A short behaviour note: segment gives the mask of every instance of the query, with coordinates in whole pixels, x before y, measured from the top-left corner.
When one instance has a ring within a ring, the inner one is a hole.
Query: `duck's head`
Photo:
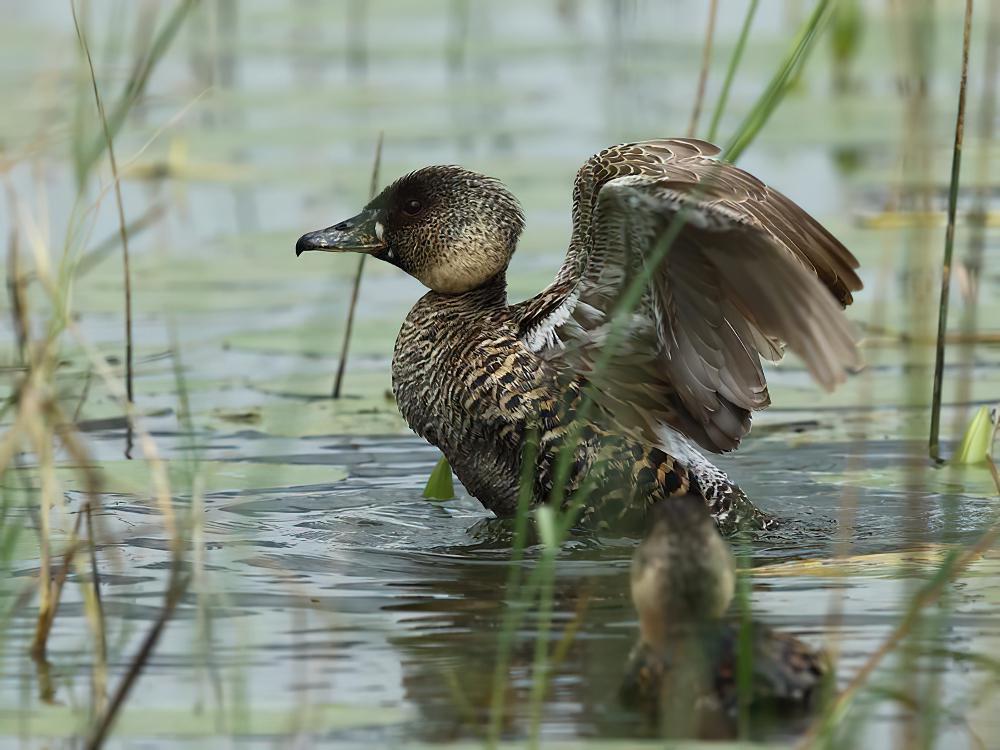
[[[303,235],[296,244],[296,256],[307,250],[366,253],[396,265],[434,291],[451,294],[462,293],[476,288],[506,269],[523,227],[523,215],[517,200],[500,181],[456,166],[433,166],[421,169],[396,180],[371,201],[358,215],[327,228]]]
[[[734,561],[728,546],[719,533],[703,499],[693,494],[663,499],[652,506],[647,535],[634,553],[631,574],[631,595],[639,615],[641,639],[653,649],[662,651],[675,630],[720,617],[727,609],[734,593],[735,583]]]

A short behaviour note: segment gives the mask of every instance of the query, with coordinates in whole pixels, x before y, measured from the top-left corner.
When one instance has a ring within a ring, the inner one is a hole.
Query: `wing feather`
[[[779,361],[786,345],[800,356],[817,383],[829,390],[845,379],[846,372],[860,366],[855,333],[841,310],[861,287],[856,258],[804,210],[745,171],[711,158],[719,149],[703,141],[676,138],[629,144],[606,149],[593,157],[579,170],[574,188],[574,232],[566,260],[554,284],[520,308],[521,332],[530,347],[595,380],[598,398],[623,429],[638,429],[655,440],[665,426],[687,435],[709,450],[732,450],[749,429],[751,412],[769,406],[770,399],[761,360]],[[631,319],[626,339],[606,373],[592,372],[605,344],[610,320],[622,292],[652,259],[675,220],[684,222],[664,257],[653,270]]]

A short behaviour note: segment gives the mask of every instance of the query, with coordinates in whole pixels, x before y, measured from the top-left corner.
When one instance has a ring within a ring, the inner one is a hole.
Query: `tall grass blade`
[[[86,544],[89,560],[89,589],[85,591],[84,604],[95,635],[94,688],[94,705],[101,710],[106,696],[107,674],[107,648],[106,617],[100,589],[101,581],[97,558],[98,539],[94,514],[101,511],[101,478],[76,429],[56,403],[50,403],[48,411],[49,422],[66,452],[73,460],[83,481],[86,498],[78,514],[85,517],[87,536]]]
[[[541,578],[539,587],[538,608],[538,626],[535,639],[532,671],[533,675],[530,697],[529,747],[533,749],[540,746],[544,700],[552,667],[549,655],[552,620],[554,589],[555,565],[561,541],[555,534],[556,524],[555,519],[556,511],[549,505],[542,505],[536,511],[540,534],[544,544],[544,549],[538,570]]]
[[[130,258],[127,231],[118,169],[113,146],[113,138],[100,94],[90,50],[78,19],[75,1],[71,0],[70,5],[77,37],[88,65],[93,92],[108,152],[112,175],[119,222],[119,232],[122,250],[125,318],[125,375],[126,395],[129,405],[134,404],[133,339]],[[133,426],[130,416],[127,420],[125,457],[130,459],[133,445]]]
[[[829,21],[834,3],[830,0],[820,0],[813,12],[801,28],[791,49],[767,87],[724,150],[724,157],[734,163],[761,130],[784,97],[796,77],[801,71],[815,43]]]
[[[966,0],[963,33],[962,59],[949,191],[948,214],[942,270],[932,400],[929,443],[930,457],[936,461],[941,461],[939,436],[947,324],[948,318],[951,270],[954,245],[957,207],[963,143],[966,97],[973,4],[973,0]]]
[[[154,70],[173,42],[188,12],[197,4],[198,0],[182,0],[175,7],[163,26],[156,35],[145,54],[137,60],[122,92],[106,118],[106,132],[96,137],[88,148],[81,144],[76,150],[76,170],[78,186],[82,187],[86,181],[94,164],[101,157],[109,141],[116,137],[133,105],[143,93]]]
[[[551,596],[551,580],[554,574],[556,558],[549,550],[557,549],[570,530],[590,488],[585,481],[583,488],[576,488],[568,502],[564,502],[573,458],[580,434],[580,425],[585,424],[594,405],[592,388],[588,388],[575,412],[574,421],[563,440],[554,471],[552,491],[546,502],[550,508],[559,508],[557,534],[546,531],[545,557],[531,577],[536,573],[541,582],[539,638],[543,640],[547,637],[549,623],[547,598]],[[652,275],[664,260],[687,221],[686,210],[681,210],[673,219],[638,273],[625,283],[609,320],[609,330],[593,368],[593,379],[607,368],[627,332],[632,312],[641,299]],[[738,146],[736,154],[752,142],[763,126],[768,116],[781,101],[789,89],[788,83],[793,75],[799,71],[828,14],[830,2],[822,2],[800,33],[792,51],[779,70],[764,96],[737,132],[734,141]],[[536,643],[531,739],[536,742],[540,707],[550,670],[547,650],[543,652]],[[499,719],[494,712],[490,739],[495,743],[499,726]],[[522,476],[522,496],[532,490],[523,486],[526,477]],[[730,80],[736,68],[731,62]],[[494,699],[497,698],[499,686],[495,685]],[[627,226],[624,235],[630,236]]]
[[[719,124],[727,103],[732,82],[740,63],[752,23],[760,0],[751,0],[741,28],[740,34],[729,63],[723,85],[716,104],[707,136],[708,141],[714,141],[718,131]]]
[[[336,374],[331,396],[336,399],[341,397],[342,384],[346,368],[355,314],[364,267],[367,255],[361,253],[359,259],[352,286],[352,292],[347,316],[343,341]],[[373,199],[377,190],[384,135],[384,132],[380,132],[376,144],[369,193],[369,201]]]
[[[486,748],[496,748],[500,738],[505,713],[506,695],[505,691],[515,631],[526,606],[519,597],[523,575],[523,561],[525,548],[527,544],[528,518],[532,502],[534,486],[534,469],[538,453],[538,435],[531,431],[525,438],[522,450],[521,469],[519,480],[518,505],[516,510],[514,536],[505,589],[508,597],[514,599],[505,609],[501,626],[495,667],[492,681],[489,722],[487,727]]]

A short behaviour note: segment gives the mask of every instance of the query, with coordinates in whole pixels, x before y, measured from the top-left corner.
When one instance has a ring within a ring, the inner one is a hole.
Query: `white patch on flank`
[[[661,423],[656,431],[661,447],[669,454],[684,463],[687,467],[695,470],[708,471],[713,470],[721,474],[720,470],[708,461],[691,440],[672,427]]]
[[[567,296],[566,300],[543,320],[527,333],[525,342],[530,351],[537,352],[547,347],[554,346],[556,342],[555,329],[567,321],[572,313],[577,301],[579,293],[575,290]]]

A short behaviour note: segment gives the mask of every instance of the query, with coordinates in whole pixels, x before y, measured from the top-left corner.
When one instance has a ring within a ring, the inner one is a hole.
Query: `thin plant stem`
[[[50,536],[51,532],[51,507],[56,489],[51,446],[42,433],[42,421],[41,408],[33,388],[26,394],[28,398],[21,401],[28,415],[28,431],[37,459],[41,476],[40,509],[38,524],[40,547],[39,576],[39,609],[31,652],[32,657],[36,660],[45,660],[48,638],[59,604],[65,573],[69,566],[68,560],[61,570],[53,576]]]
[[[137,60],[118,99],[111,108],[110,116],[106,120],[109,131],[113,137],[123,125],[128,114],[135,102],[141,97],[154,70],[171,45],[185,18],[191,9],[197,5],[198,0],[182,0],[175,5],[173,10],[142,56]],[[108,143],[106,134],[95,139],[89,147],[83,147],[82,140],[74,144],[78,183],[82,186],[92,166],[100,157]]]
[[[947,557],[937,572],[913,597],[903,617],[882,644],[870,655],[844,688],[831,703],[824,715],[814,722],[796,747],[801,749],[813,746],[823,732],[840,721],[859,689],[863,687],[871,675],[889,653],[893,652],[920,621],[924,610],[942,596],[946,585],[955,580],[973,562],[991,548],[1000,536],[1000,521],[995,521],[975,543],[960,554],[953,553]],[[1000,495],[1000,481],[996,487]]]
[[[813,12],[803,25],[784,61],[753,108],[748,114],[734,136],[724,150],[726,159],[731,162],[735,161],[762,129],[789,89],[796,76],[800,73],[816,40],[818,39],[829,20],[834,3],[829,0],[820,0]]]
[[[69,0],[76,33],[88,65],[93,92],[107,148],[112,174],[119,224],[119,232],[122,249],[125,319],[125,381],[126,397],[129,404],[134,404],[133,338],[131,277],[127,227],[126,223],[118,169],[113,146],[113,139],[96,79],[96,75],[89,47],[79,22],[76,9],[75,0]],[[127,417],[125,458],[131,458],[133,443],[133,430],[132,419]]]
[[[114,722],[125,703],[134,684],[148,662],[166,626],[187,589],[190,582],[190,575],[181,576],[176,573],[180,569],[175,565],[162,608],[156,620],[144,638],[126,673],[117,686],[106,709],[98,719],[84,746],[88,750],[97,750],[102,747]]]
[[[593,386],[585,389],[581,402],[570,425],[558,454],[548,503],[550,507],[563,509],[554,522],[555,530],[551,548],[547,547],[542,563],[532,573],[531,580],[539,579],[539,622],[536,646],[532,692],[531,737],[533,746],[537,746],[541,720],[541,703],[544,697],[550,672],[547,641],[552,611],[553,580],[559,546],[569,532],[593,489],[593,473],[589,474],[582,486],[575,489],[564,508],[566,488],[581,430],[594,406]],[[664,260],[670,248],[687,221],[687,208],[681,208],[674,217],[641,270],[630,282],[622,294],[611,317],[610,330],[593,369],[594,373],[601,372],[607,367],[626,335],[632,311],[638,303],[651,276]],[[530,464],[522,464],[521,487],[519,497],[519,515],[523,504],[531,501],[534,461]],[[495,747],[498,738],[501,712],[494,710],[492,714],[489,747]],[[512,638],[513,621],[522,613],[518,610],[511,610],[511,623],[505,622],[502,632],[502,644]]]
[[[962,152],[964,137],[964,128],[973,0],[966,0],[963,33],[962,60],[949,192],[948,215],[942,271],[933,385],[929,443],[929,454],[933,460],[940,461],[940,418],[943,384],[943,375],[946,344],[945,339],[948,318],[950,285]]]
[[[970,226],[966,254],[959,264],[959,285],[964,303],[961,325],[959,357],[960,375],[958,379],[955,401],[961,405],[954,414],[954,429],[957,434],[965,427],[968,417],[967,405],[971,398],[977,343],[981,342],[978,330],[980,289],[992,187],[990,180],[990,155],[993,147],[998,73],[1000,66],[1000,3],[990,3],[986,24],[986,33],[978,117],[978,145],[979,157],[973,163],[976,170],[975,189],[972,206],[968,216]],[[956,336],[945,336],[949,344]],[[1000,334],[993,334],[993,338],[1000,342]]]
[[[332,392],[332,398],[337,399],[341,397],[342,384],[346,369],[354,320],[361,282],[367,254],[362,253],[359,258],[353,282],[351,296],[339,360]],[[374,198],[377,189],[384,136],[384,132],[380,132],[376,144],[369,193],[369,202]]]
[[[740,63],[759,0],[751,0],[741,28],[740,34],[729,63],[721,91],[714,110],[707,137],[708,141],[713,141],[717,134],[721,118],[727,104],[730,88]]]
[[[553,607],[554,581],[556,559],[559,548],[546,547],[539,568],[541,579],[539,593],[539,604],[538,608],[539,624],[535,639],[535,646],[533,666],[533,679],[531,691],[531,703],[529,747],[534,748],[539,747],[542,715],[542,705],[546,691],[548,678],[551,668],[549,656],[549,638]]]
[[[94,692],[95,705],[101,710],[106,696],[107,674],[107,648],[106,619],[100,589],[100,577],[97,559],[97,539],[93,511],[100,508],[100,478],[92,466],[90,457],[72,424],[67,421],[62,411],[56,403],[49,403],[49,417],[60,442],[78,466],[84,482],[86,497],[83,506],[77,513],[84,515],[87,532],[87,548],[89,560],[90,596],[86,598],[87,610],[91,616],[95,639]]]
[[[525,441],[523,450],[513,544],[505,590],[508,596],[513,596],[520,589],[523,576],[523,560],[527,537],[528,515],[533,494],[534,470],[538,447],[536,433],[530,432]],[[496,665],[494,670],[490,711],[490,720],[487,733],[487,748],[495,748],[499,742],[505,705],[505,687],[514,631],[518,626],[526,604],[520,607],[521,601],[515,601],[505,611],[501,628]]]
[[[703,105],[710,65],[717,13],[718,0],[710,0],[707,25],[702,53],[702,58],[697,90],[693,109],[687,133],[692,137],[696,135],[698,123]]]

